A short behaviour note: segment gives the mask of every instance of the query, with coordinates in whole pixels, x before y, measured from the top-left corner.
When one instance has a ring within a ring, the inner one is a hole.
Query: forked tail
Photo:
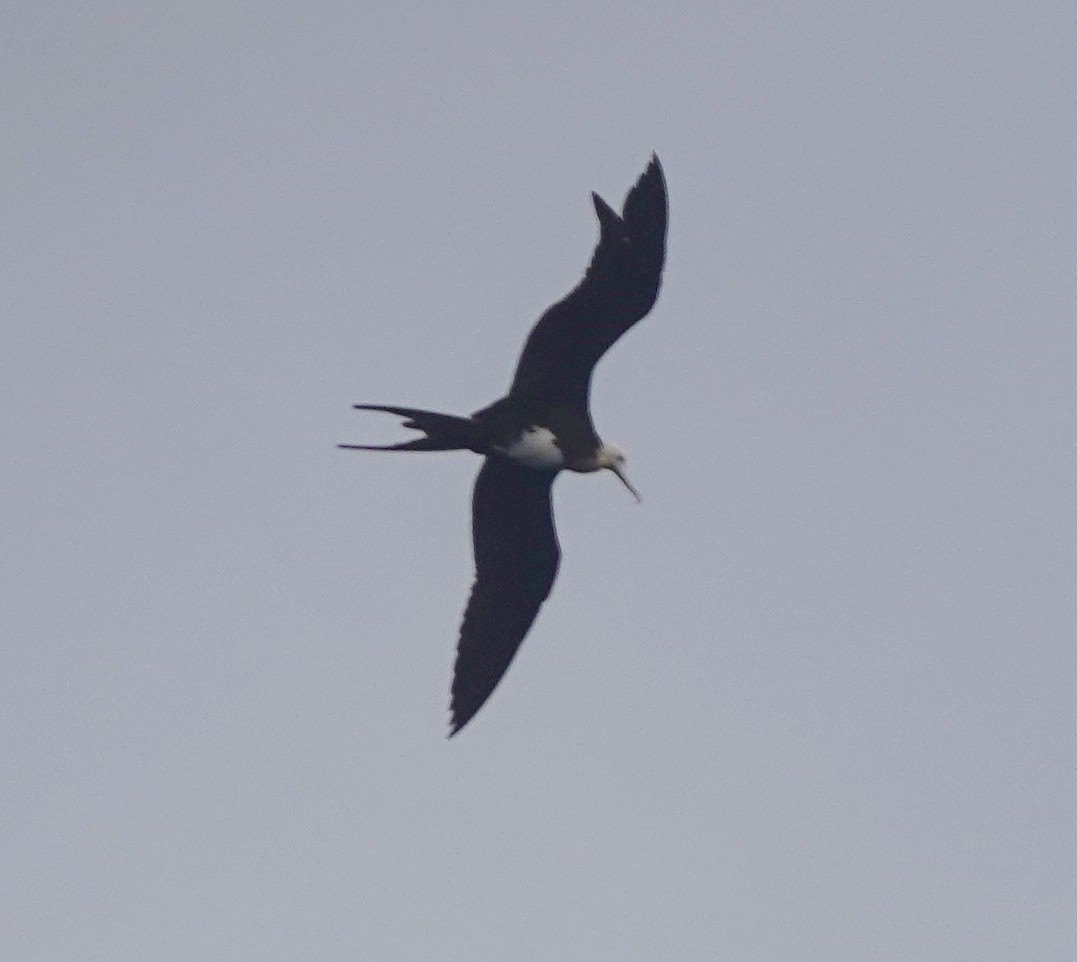
[[[439,451],[469,449],[482,454],[482,443],[475,422],[468,418],[411,408],[364,404],[355,404],[355,409],[390,413],[404,418],[403,427],[424,432],[426,436],[392,445],[339,444],[338,448],[360,450],[403,451]]]

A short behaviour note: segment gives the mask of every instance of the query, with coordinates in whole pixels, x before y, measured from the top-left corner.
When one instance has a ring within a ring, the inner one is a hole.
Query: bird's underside
[[[361,409],[388,412],[405,418],[404,426],[422,432],[422,437],[388,446],[340,445],[352,449],[408,451],[471,450],[486,457],[472,492],[475,580],[461,625],[451,693],[451,735],[459,731],[481,708],[504,675],[552,587],[560,556],[552,513],[550,489],[560,467],[583,471],[611,468],[635,494],[623,473],[623,452],[600,441],[592,426],[588,404],[591,376],[595,364],[617,339],[649,312],[657,296],[664,261],[667,209],[664,176],[656,156],[627,195],[620,216],[593,194],[601,235],[584,278],[570,294],[547,310],[528,336],[507,396],[466,418],[418,409],[381,405],[355,405]]]

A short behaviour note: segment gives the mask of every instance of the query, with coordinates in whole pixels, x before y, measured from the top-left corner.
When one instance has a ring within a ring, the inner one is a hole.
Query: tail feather
[[[337,446],[346,449],[392,451],[439,451],[469,449],[481,453],[481,443],[475,422],[468,418],[406,407],[363,404],[355,404],[355,409],[389,413],[404,418],[403,427],[424,432],[426,436],[392,445],[373,445],[341,444]]]

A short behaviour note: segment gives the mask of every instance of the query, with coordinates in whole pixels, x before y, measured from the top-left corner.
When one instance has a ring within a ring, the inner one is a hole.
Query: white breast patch
[[[502,450],[513,460],[531,469],[553,471],[560,470],[564,465],[564,456],[557,444],[553,433],[548,428],[533,426],[528,428],[514,441]]]

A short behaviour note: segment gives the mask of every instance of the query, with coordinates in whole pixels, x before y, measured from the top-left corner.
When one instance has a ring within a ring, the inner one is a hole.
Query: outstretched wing
[[[477,478],[473,496],[473,531],[476,577],[462,623],[452,684],[451,707],[451,734],[456,734],[479,710],[502,678],[550,591],[556,575],[560,554],[552,516],[551,487],[555,474],[522,467],[503,457],[488,457]]]
[[[528,336],[509,394],[551,401],[586,402],[591,373],[596,363],[615,341],[649,312],[657,297],[664,262],[668,207],[664,175],[657,157],[653,155],[650,164],[627,195],[620,217],[596,194],[592,195],[600,226],[600,239],[583,280],[567,297],[547,310]]]

